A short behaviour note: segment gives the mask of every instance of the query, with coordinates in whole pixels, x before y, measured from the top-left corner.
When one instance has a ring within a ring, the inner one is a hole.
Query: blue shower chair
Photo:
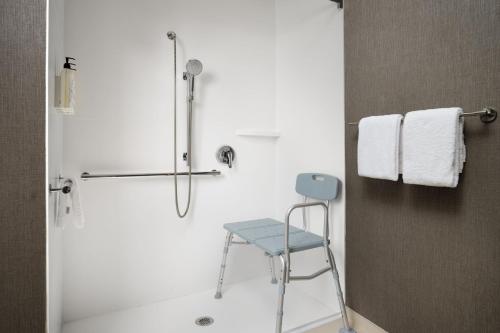
[[[228,223],[224,225],[227,233],[215,299],[223,298],[221,292],[229,247],[233,244],[252,244],[262,249],[269,258],[273,284],[277,283],[274,271],[274,257],[279,257],[282,265],[279,288],[278,308],[275,333],[282,333],[283,309],[286,283],[296,280],[308,280],[313,279],[329,271],[332,272],[342,315],[344,327],[340,329],[339,333],[355,333],[349,324],[342,292],[332,250],[329,246],[329,202],[338,196],[339,180],[335,177],[326,174],[314,173],[302,173],[297,176],[296,183],[296,192],[305,197],[305,202],[293,205],[287,211],[284,223],[268,218],[256,220]],[[325,255],[328,266],[310,275],[304,276],[296,276],[290,275],[290,254],[297,252],[304,251],[320,247],[324,248]],[[289,225],[290,216],[294,210],[314,206],[322,207],[324,215],[322,236],[306,231],[304,218],[304,230]],[[234,234],[244,241],[233,241]],[[312,202],[307,202],[309,197],[318,201]]]

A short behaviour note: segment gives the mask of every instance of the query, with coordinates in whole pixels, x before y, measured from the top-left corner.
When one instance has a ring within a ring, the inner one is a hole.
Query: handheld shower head
[[[188,81],[188,84],[187,89],[188,87],[187,97],[188,101],[193,101],[194,97],[194,77],[198,75],[202,72],[203,68],[203,67],[202,63],[198,60],[196,59],[192,59],[187,62],[186,67],[186,71],[184,74],[184,79]]]
[[[201,62],[198,60],[196,59],[192,59],[188,61],[186,65],[186,72],[194,76],[198,75],[202,72],[203,68],[203,66]]]

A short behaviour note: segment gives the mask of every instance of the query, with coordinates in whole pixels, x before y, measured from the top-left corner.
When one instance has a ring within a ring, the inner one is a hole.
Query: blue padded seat
[[[225,224],[224,228],[244,240],[259,247],[270,255],[277,256],[284,253],[284,223],[269,218],[256,220],[230,223]],[[289,237],[289,244],[290,252],[296,252],[315,248],[323,246],[323,238],[317,235],[292,226],[290,226]]]
[[[236,233],[245,229],[252,228],[261,227],[265,227],[273,225],[280,224],[281,222],[275,220],[270,218],[263,218],[265,219],[261,219],[245,221],[229,223],[224,224],[224,228],[229,231],[236,234]]]
[[[304,231],[296,233],[290,233],[289,238],[289,249],[291,253],[296,252],[317,248],[323,246],[323,239],[322,237],[312,233]],[[281,236],[277,236],[266,238],[262,238],[256,241],[255,240],[255,245],[262,249],[268,253],[274,256],[280,255],[284,253],[284,235],[279,235]]]

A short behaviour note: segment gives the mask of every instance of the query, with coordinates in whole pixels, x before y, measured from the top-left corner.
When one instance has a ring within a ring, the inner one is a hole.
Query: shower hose
[[[189,179],[187,204],[183,213],[179,207],[178,181],[177,164],[177,61],[176,38],[173,39],[174,47],[174,73],[173,77],[174,93],[173,103],[174,113],[173,129],[174,141],[174,151],[173,155],[174,163],[174,177],[175,199],[176,210],[177,214],[180,218],[184,218],[187,214],[189,210],[190,206],[191,199],[192,177],[192,161],[191,157],[192,145],[191,139],[192,121],[192,102],[188,99],[187,103],[188,119],[188,129],[187,152],[188,161],[191,160],[188,164],[188,175]]]

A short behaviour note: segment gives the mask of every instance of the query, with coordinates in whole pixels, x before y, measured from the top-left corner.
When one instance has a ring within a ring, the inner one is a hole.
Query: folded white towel
[[[369,117],[361,119],[359,126],[358,151],[358,175],[360,176],[397,181],[399,177],[399,158],[400,132],[402,115],[397,114],[391,115]]]
[[[458,186],[459,174],[462,170],[466,155],[463,134],[463,119],[459,116],[464,113],[461,108],[443,108],[410,112],[406,114],[402,131],[402,166],[404,183],[446,187],[454,187]]]

